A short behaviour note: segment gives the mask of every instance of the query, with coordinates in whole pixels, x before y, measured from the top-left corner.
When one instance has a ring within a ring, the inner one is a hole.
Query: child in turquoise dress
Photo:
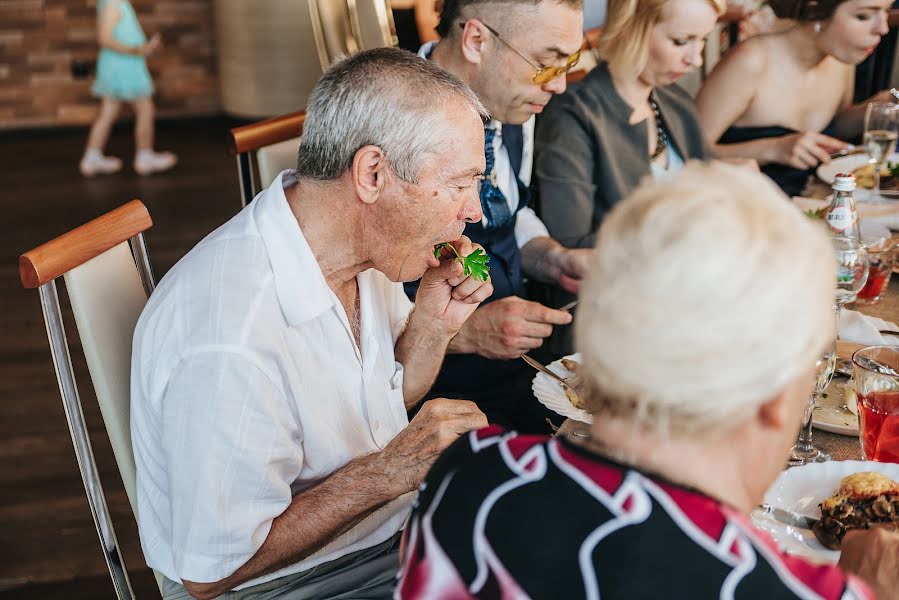
[[[96,68],[96,77],[92,90],[93,94],[102,99],[100,111],[91,128],[80,170],[85,177],[113,173],[121,169],[122,163],[118,158],[102,154],[110,133],[123,102],[131,103],[135,113],[135,149],[134,170],[143,175],[163,171],[173,167],[178,159],[172,152],[157,152],[153,151],[154,125],[153,85],[146,63],[146,58],[160,47],[161,41],[158,33],[148,41],[128,0],[98,0],[98,40],[101,47]]]

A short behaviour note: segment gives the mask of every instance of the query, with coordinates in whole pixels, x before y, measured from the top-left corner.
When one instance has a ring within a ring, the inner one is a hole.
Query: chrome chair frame
[[[63,273],[58,273],[38,287],[43,315],[50,344],[51,353],[69,431],[92,517],[115,590],[117,599],[130,600],[134,595],[117,539],[100,478],[84,416],[67,340],[55,279]],[[145,292],[149,298],[155,286],[143,233],[139,232],[128,240]],[[28,282],[23,270],[22,283],[27,287],[35,287],[35,276]],[[27,254],[20,259],[20,266]],[[107,248],[95,254],[101,254]]]

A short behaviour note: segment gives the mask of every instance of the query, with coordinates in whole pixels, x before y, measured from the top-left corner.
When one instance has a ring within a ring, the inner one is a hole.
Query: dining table
[[[863,459],[858,435],[844,435],[815,429],[813,433],[813,443],[831,454],[834,460],[859,460]],[[879,303],[868,305],[848,305],[847,308],[858,311],[864,314],[880,318],[891,323],[899,323],[899,275],[894,275],[891,279],[886,291]]]
[[[833,433],[815,428],[813,432],[813,443],[820,448],[831,454],[833,460],[863,460],[862,453],[858,436]],[[899,324],[899,274],[892,277],[882,298],[878,303],[866,305],[848,305],[847,309],[856,310],[864,314],[880,318],[891,323]],[[589,425],[567,418],[558,429],[557,434],[583,436],[587,434]],[[847,345],[842,350],[838,345],[838,356],[842,358],[850,358],[852,347]],[[899,215],[899,202],[895,202],[891,208]],[[899,232],[893,234],[895,242],[899,243]],[[887,211],[887,206],[882,208]]]

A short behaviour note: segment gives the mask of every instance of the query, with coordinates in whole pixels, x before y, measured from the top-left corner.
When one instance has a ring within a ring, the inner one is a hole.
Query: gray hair
[[[457,23],[464,20],[463,13],[467,13],[468,17],[478,15],[485,10],[498,9],[503,11],[504,22],[516,15],[514,6],[532,8],[546,1],[551,1],[571,8],[575,10],[582,10],[584,0],[445,0],[440,15],[436,31],[443,38],[455,36]],[[495,27],[494,23],[489,24]]]
[[[397,176],[407,182],[414,183],[428,157],[434,154],[443,142],[435,133],[447,123],[443,108],[454,102],[465,103],[484,120],[488,113],[472,90],[458,78],[432,63],[404,50],[392,48],[379,48],[358,53],[331,66],[323,75],[310,96],[299,151],[297,170],[299,177],[325,181],[337,179],[349,169],[357,151],[367,145],[375,145],[383,150]]]
[[[807,217],[764,176],[732,165],[691,163],[671,179],[647,182],[613,209],[600,228],[596,252],[582,288],[576,328],[576,345],[581,352],[588,385],[587,401],[594,413],[621,418],[646,430],[675,435],[698,435],[738,424],[809,369],[835,333],[831,307],[835,277],[834,252],[824,228]]]

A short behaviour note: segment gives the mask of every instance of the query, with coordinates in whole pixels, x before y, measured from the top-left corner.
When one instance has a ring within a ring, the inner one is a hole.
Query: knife
[[[818,521],[818,519],[799,514],[789,510],[765,504],[759,506],[760,510],[769,515],[775,520],[779,522],[787,525],[804,529],[811,529]]]
[[[521,355],[521,358],[528,364],[537,370],[547,375],[551,378],[568,388],[576,392],[578,391],[573,387],[562,377],[550,370],[534,359],[526,355]]]

